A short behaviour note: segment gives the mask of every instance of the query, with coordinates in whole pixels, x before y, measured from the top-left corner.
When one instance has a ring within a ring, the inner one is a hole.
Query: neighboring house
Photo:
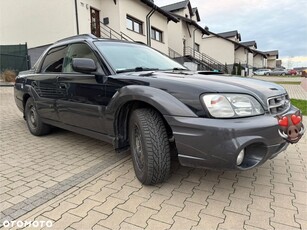
[[[229,31],[216,34],[228,40],[232,41],[235,47],[234,48],[234,63],[240,63],[245,67],[252,68],[253,66],[253,54],[251,49],[247,46],[242,43],[240,43],[241,41],[241,34],[236,30],[232,30],[234,31]]]
[[[168,41],[170,49],[174,50],[176,52],[181,55],[185,55],[186,52],[191,52],[191,50],[195,50],[199,52],[203,52],[203,48],[201,44],[202,40],[202,34],[209,34],[207,29],[201,27],[197,22],[201,21],[200,20],[199,14],[197,8],[192,8],[191,4],[189,0],[185,0],[180,2],[161,7],[164,10],[170,13],[177,18],[178,18],[179,22],[177,23],[169,23],[168,25],[169,41]]]
[[[250,69],[253,68],[253,52],[250,48],[239,43],[235,45],[235,63],[241,63],[242,66],[250,68]]]
[[[241,39],[241,36],[236,29],[233,31],[225,32],[216,34],[211,31],[209,36],[203,36],[203,40],[204,52],[213,58],[217,60],[222,63],[226,63],[228,65],[228,69],[231,71],[234,63],[241,63],[241,65],[250,69],[253,67],[253,50],[250,48],[240,43]]]
[[[151,0],[123,0],[105,1],[101,1],[102,16],[104,24],[123,35],[126,38],[141,42],[146,44],[168,55],[169,41],[168,24],[176,24],[179,20],[168,12],[157,6]]]
[[[252,49],[253,53],[253,67],[257,69],[262,68],[268,67],[267,66],[267,56],[266,54],[262,52],[257,50],[257,45],[256,41],[248,41],[246,42],[241,42],[241,44],[246,46]]]
[[[255,41],[241,42],[241,34],[236,30],[216,34],[199,25],[200,19],[197,7],[193,8],[189,0],[182,1],[161,7],[156,6],[153,0],[56,0],[49,1],[35,0],[22,1],[17,0],[1,0],[0,5],[0,45],[27,43],[32,66],[44,50],[51,44],[60,39],[79,34],[91,33],[99,37],[137,41],[148,45],[174,58],[179,58],[181,63],[190,62],[190,69],[214,69],[223,71],[227,62],[229,73],[234,63],[240,63],[244,66],[260,68],[266,67],[266,56],[269,56],[268,67],[275,68],[278,51],[270,51],[266,54],[257,50],[257,45]],[[7,9],[14,9],[14,20],[10,20],[12,11]],[[273,53],[277,52],[277,56]]]
[[[207,36],[203,36],[202,44],[203,46],[204,53],[219,61],[220,62],[228,65],[231,70],[232,66],[235,62],[235,55],[234,51],[235,47],[235,43],[231,40],[226,39],[223,37],[218,35],[211,32],[210,31],[211,35]]]
[[[224,71],[225,68],[224,63],[219,62],[206,53],[206,48],[204,44],[202,39],[204,35],[209,35],[210,33],[207,27],[203,28],[197,23],[201,21],[200,20],[199,13],[197,8],[192,8],[191,4],[189,0],[179,2],[175,3],[165,6],[161,7],[163,10],[167,11],[179,19],[178,23],[168,23],[169,43],[170,51],[169,56],[174,57],[182,57],[178,59],[183,64],[189,68],[193,70],[200,70],[204,69]]]
[[[211,31],[209,36],[203,36],[203,40],[204,52],[213,58],[223,63],[227,63],[229,70],[232,70],[233,63],[240,63],[244,68],[248,67],[249,74],[251,73],[253,68],[265,68],[267,65],[267,55],[263,52],[257,50],[257,45],[256,41],[241,42],[241,37],[240,33],[236,30],[232,31],[226,32],[216,34]]]
[[[271,51],[267,51],[263,52],[267,55],[267,67],[270,68],[274,68],[272,69],[276,68],[276,60],[278,59],[279,55],[278,50],[273,50]]]
[[[229,31],[216,34],[220,36],[221,36],[221,37],[229,39],[236,42],[240,42],[241,40],[241,34],[236,30],[232,31]]]
[[[276,67],[279,68],[285,68],[283,67],[282,66],[282,60],[278,59],[280,60],[276,60]]]
[[[1,33],[0,40],[0,44],[17,44],[27,42],[28,46],[36,56],[39,50],[41,53],[41,47],[52,43],[60,39],[78,34],[91,33],[97,36],[109,37],[111,33],[120,35],[128,40],[140,41],[153,47],[164,53],[168,54],[168,33],[167,28],[168,24],[178,22],[176,18],[156,5],[150,0],[72,0],[68,1],[58,0],[47,1],[35,0],[28,1],[12,0],[3,0],[0,4],[1,13],[0,20],[0,29]],[[13,11],[8,9],[14,9],[14,20],[10,20]],[[38,50],[33,49],[39,46]]]

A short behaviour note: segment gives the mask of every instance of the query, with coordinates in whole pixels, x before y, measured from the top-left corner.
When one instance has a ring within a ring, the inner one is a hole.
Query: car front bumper
[[[273,158],[287,148],[288,144],[278,133],[278,123],[276,118],[271,115],[266,114],[261,116],[233,119],[219,119],[197,118],[169,116],[164,116],[166,120],[172,129],[175,140],[178,153],[178,157],[181,164],[186,166],[207,168],[229,170],[246,170],[262,164],[269,159]],[[242,164],[237,165],[237,160],[238,154],[244,150],[244,158]],[[297,109],[294,106],[287,113],[296,113]]]

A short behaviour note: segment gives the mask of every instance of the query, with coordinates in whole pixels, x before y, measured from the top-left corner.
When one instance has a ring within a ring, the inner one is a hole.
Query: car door
[[[39,71],[35,74],[28,77],[27,80],[31,86],[34,99],[36,104],[37,110],[41,117],[49,120],[60,121],[56,110],[56,100],[62,97],[64,92],[58,88],[57,83],[57,79],[62,72],[64,58],[67,51],[67,46],[62,46],[50,49],[44,58]]]
[[[102,102],[105,98],[105,88],[102,82],[96,80],[99,75],[103,75],[103,71],[94,53],[88,45],[84,43],[77,43],[69,45],[67,54],[64,61],[63,74],[58,77],[58,87],[66,92],[66,97],[57,100],[57,107],[61,121],[65,124],[89,130],[104,133],[103,116],[104,107]],[[89,58],[94,60],[97,66],[97,75],[78,73],[73,70],[72,65],[72,58]]]

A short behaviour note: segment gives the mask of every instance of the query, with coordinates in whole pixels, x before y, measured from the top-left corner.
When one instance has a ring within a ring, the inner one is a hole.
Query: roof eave
[[[154,9],[166,17],[167,17],[168,21],[172,21],[176,23],[180,21],[175,17],[166,11],[165,11],[156,5],[152,2],[148,0],[139,0],[148,6]]]

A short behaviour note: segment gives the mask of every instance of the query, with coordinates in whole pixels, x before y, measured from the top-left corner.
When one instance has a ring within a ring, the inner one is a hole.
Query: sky
[[[287,68],[307,66],[307,0],[237,0],[233,1],[227,0],[190,0],[192,7],[197,7],[201,18],[199,24],[203,27],[208,26],[210,31],[217,33],[228,31],[237,30],[241,35],[242,42],[247,41],[255,40],[257,43],[258,50],[262,51],[275,50],[279,50],[279,59],[282,59],[282,65]],[[163,6],[173,3],[183,1],[181,0],[154,0],[155,4],[159,6]]]

